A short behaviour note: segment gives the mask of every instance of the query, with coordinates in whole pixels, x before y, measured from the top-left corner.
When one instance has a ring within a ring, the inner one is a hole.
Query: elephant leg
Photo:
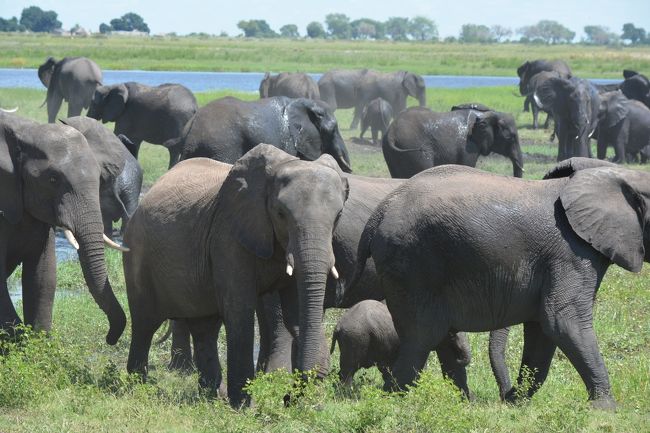
[[[35,255],[24,260],[22,277],[23,291],[23,307],[25,323],[32,326],[37,331],[49,331],[52,323],[52,314],[56,284],[56,273],[55,240],[54,229],[47,228],[44,241],[39,250]]]
[[[525,396],[518,393],[516,388],[510,388],[504,395],[504,400],[508,402],[516,402],[523,398],[531,398],[534,394],[544,382],[547,376],[554,353],[557,345],[544,333],[539,323],[535,322],[526,322],[524,325],[524,346],[522,354],[522,360],[517,381],[517,388],[519,388],[531,378],[533,383],[527,383],[528,388]]]
[[[350,129],[353,130],[357,128],[359,124],[363,106],[359,107],[360,106],[356,106],[354,110],[353,119],[350,126]]]
[[[190,340],[190,330],[185,320],[180,319],[170,321],[172,340],[170,362],[168,366],[168,370],[176,370],[184,372],[189,372],[193,370],[192,354]]]
[[[4,276],[0,281],[0,330],[7,332],[11,337],[14,333],[14,327],[22,323],[21,319],[16,311],[10,296],[6,280],[10,273],[6,271],[4,264],[5,264],[5,260],[0,261],[0,276]]]
[[[130,304],[132,334],[128,359],[127,364],[127,371],[130,373],[136,373],[140,375],[143,380],[146,380],[148,365],[148,359],[151,343],[154,335],[164,320],[144,317],[140,314],[138,307],[133,308]]]
[[[210,396],[217,396],[222,380],[221,366],[219,360],[217,342],[219,331],[221,327],[221,322],[217,315],[208,317],[185,319],[193,340],[195,351],[196,366],[199,373],[199,386],[207,390]]]
[[[367,130],[368,127],[362,123],[359,137],[361,139],[363,139],[363,136]],[[351,128],[352,130],[352,127]]]
[[[57,114],[60,109],[63,100],[63,96],[56,91],[50,93],[52,94],[48,94],[47,105],[48,119],[48,123],[55,123]]]
[[[372,137],[372,141],[374,145],[377,145],[378,143],[378,136],[379,132],[378,129],[372,128],[371,131]]]
[[[281,369],[288,371],[292,371],[292,347],[294,338],[285,326],[283,317],[281,300],[278,290],[258,297],[257,313],[260,337],[260,350],[257,362],[257,371],[262,371],[269,372]]]
[[[80,116],[83,108],[83,101],[81,101],[76,98],[72,98],[68,103],[68,117]]]
[[[254,293],[247,299],[242,299],[223,302],[227,305],[231,305],[230,309],[226,308],[224,322],[226,327],[227,343],[227,366],[228,396],[231,406],[238,407],[250,403],[250,397],[242,390],[248,381],[254,377],[253,347],[254,343],[254,307],[256,303],[256,297]],[[241,298],[248,298],[244,296],[240,294]]]
[[[548,129],[550,125],[551,114],[550,113],[546,113],[546,119],[544,125],[544,129]]]
[[[341,343],[339,340],[340,358],[340,365],[339,378],[342,384],[349,386],[352,384],[355,373],[359,370],[360,366],[359,360],[361,355],[352,347],[341,347]]]
[[[509,332],[509,328],[507,327],[497,330],[491,331],[489,339],[489,351],[490,365],[498,385],[500,398],[503,401],[507,392],[512,388],[510,377],[506,361],[506,351]]]
[[[533,124],[533,129],[538,129],[539,125],[538,122],[539,108],[537,107],[535,103],[532,104]]]
[[[435,349],[440,363],[443,376],[452,380],[468,400],[472,398],[468,386],[467,381],[466,366],[471,362],[471,353],[468,340],[466,334],[462,333],[449,333]]]

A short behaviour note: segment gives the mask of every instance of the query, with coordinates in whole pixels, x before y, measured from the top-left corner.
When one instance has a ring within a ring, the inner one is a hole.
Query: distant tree
[[[539,41],[549,44],[565,43],[569,43],[575,38],[575,33],[558,22],[550,20],[541,20],[536,24],[531,26],[527,26],[520,29],[518,31],[523,37],[532,42]]]
[[[324,38],[326,37],[326,33],[324,28],[322,24],[314,21],[309,23],[306,28],[307,33],[308,37],[313,38]]]
[[[623,25],[621,39],[628,40],[633,44],[641,43],[645,42],[646,38],[646,32],[644,28],[639,27],[635,27],[633,23],[627,23]]]
[[[619,39],[617,35],[609,31],[607,27],[593,25],[589,25],[584,27],[584,32],[586,36],[585,42],[589,44],[600,45],[608,45],[612,44],[617,43]]]
[[[279,29],[280,33],[281,36],[287,38],[299,38],[300,36],[297,25],[292,24],[286,24]]]
[[[243,20],[239,21],[237,25],[244,33],[245,37],[249,37],[268,38],[276,37],[277,35],[270,27],[268,23],[264,20],[259,20],[254,19],[250,20]]]
[[[131,31],[135,30],[147,33],[151,32],[148,26],[144,21],[143,18],[137,14],[131,12],[126,14],[119,18],[116,18],[110,21],[110,25],[114,31]]]
[[[465,24],[461,26],[461,31],[459,37],[459,41],[465,43],[487,43],[493,41],[493,36],[490,30],[491,29],[484,25],[469,24]]]
[[[101,34],[105,34],[109,33],[113,30],[111,26],[107,24],[103,23],[101,23],[99,27],[99,31]]]
[[[457,42],[457,38],[453,36],[448,36],[444,38],[444,42],[447,43],[453,43]]]
[[[417,16],[409,20],[408,27],[408,32],[413,39],[422,41],[433,40],[438,40],[438,31],[436,23],[432,20],[423,16]]]
[[[339,13],[326,14],[325,21],[329,35],[334,38],[339,39],[349,39],[351,36],[351,32],[350,19],[345,14]]]
[[[32,6],[23,9],[21,14],[20,23],[25,29],[35,32],[50,32],[61,27],[61,22],[57,20],[57,13],[53,11],[44,11],[40,8],[36,6]]]
[[[224,38],[230,37],[229,36],[227,32],[222,30],[219,34],[218,36]]]
[[[409,19],[404,17],[389,17],[385,24],[386,34],[391,37],[392,40],[397,41],[402,41],[408,39],[409,26]]]
[[[512,35],[512,30],[503,26],[499,25],[494,25],[490,28],[490,32],[493,40],[497,42],[502,42],[508,38]]]
[[[354,39],[385,39],[385,28],[384,23],[367,18],[360,18],[362,19],[355,20],[350,23],[351,31],[351,37]]]
[[[13,17],[9,19],[0,18],[0,32],[11,32],[24,31],[25,29],[23,25],[19,24],[17,17]]]

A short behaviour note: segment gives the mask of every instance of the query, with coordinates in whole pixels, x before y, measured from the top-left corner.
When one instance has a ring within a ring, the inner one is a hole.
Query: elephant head
[[[103,175],[101,166],[111,167],[110,161],[102,161],[103,156],[111,159],[112,155],[94,155],[83,135],[72,127],[54,124],[41,125],[16,119],[16,116],[0,114],[0,214],[11,224],[19,223],[27,215],[48,225],[64,228],[71,243],[78,245],[80,262],[85,280],[94,299],[108,317],[110,328],[105,341],[113,345],[122,333],[126,323],[126,317],[114,295],[108,279],[104,257],[104,245],[103,226],[99,200],[100,179]]]
[[[614,91],[612,92],[608,92],[600,95],[600,101],[598,117],[599,124],[609,128],[613,127],[625,119],[629,110],[628,104],[629,100],[620,91]]]
[[[47,88],[49,88],[52,76],[54,72],[57,61],[53,57],[49,57],[43,64],[39,66],[38,71],[38,76],[43,85]]]
[[[344,172],[351,172],[349,155],[344,142],[340,134],[337,121],[328,105],[324,102],[303,98],[292,99],[287,108],[288,112],[289,129],[292,141],[296,148],[298,155],[307,160],[316,160],[324,153],[331,154]]]
[[[625,79],[620,85],[620,89],[627,98],[637,100],[643,103],[650,108],[650,80],[645,76],[634,71],[628,70],[624,70],[623,74]]]
[[[283,253],[287,273],[295,276],[297,284],[300,324],[298,368],[305,372],[316,367],[320,345],[325,285],[330,272],[337,279],[332,244],[333,230],[348,194],[348,185],[335,160],[328,155],[323,155],[313,162],[303,161],[269,145],[260,144],[247,153],[236,162],[224,182],[217,199],[224,220],[233,235],[246,250],[262,259],[269,259]],[[276,251],[279,246],[283,251]]]
[[[271,86],[271,82],[272,80],[271,76],[269,72],[266,72],[260,84],[259,90],[260,98],[268,98],[269,96],[269,90]]]
[[[97,120],[101,120],[105,123],[110,122],[115,122],[120,116],[124,110],[128,100],[129,92],[127,86],[123,83],[110,86],[99,86],[95,91],[88,111],[87,116]]]
[[[516,177],[522,177],[523,173],[523,158],[518,138],[518,134],[514,118],[510,114],[491,111],[479,114],[470,129],[471,133],[469,139],[477,146],[481,155],[487,155],[491,152],[498,153],[511,159],[513,167],[513,175]]]
[[[426,106],[426,87],[425,83],[423,79],[420,75],[409,72],[404,71],[400,71],[398,74],[406,94],[411,96],[417,99],[420,107]]]

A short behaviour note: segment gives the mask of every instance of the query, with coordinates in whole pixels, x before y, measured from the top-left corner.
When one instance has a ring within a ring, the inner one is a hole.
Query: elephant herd
[[[503,400],[524,399],[511,384],[503,355],[510,325],[524,324],[524,347],[518,385],[531,370],[535,380],[527,395],[532,396],[546,378],[554,351],[559,347],[579,373],[596,408],[614,408],[607,371],[592,326],[593,300],[606,270],[613,263],[637,273],[650,253],[650,175],[590,157],[589,137],[598,136],[598,158],[604,158],[607,144],[614,145],[617,163],[639,155],[644,162],[650,155],[650,86],[646,77],[626,70],[623,83],[603,89],[573,75],[565,62],[528,61],[519,68],[520,90],[529,105],[550,113],[559,143],[558,165],[539,181],[523,180],[524,158],[513,116],[476,103],[458,105],[446,113],[426,109],[426,87],[421,76],[404,71],[388,74],[368,70],[327,72],[317,83],[306,74],[265,75],[260,85],[260,101],[243,101],[227,96],[199,108],[192,92],[178,83],[152,87],[132,82],[105,86],[98,66],[85,58],[48,59],[37,72],[47,90],[48,125],[0,111],[0,297],[0,327],[10,333],[21,320],[8,296],[7,278],[22,263],[23,321],[37,329],[50,330],[56,278],[54,235],[58,226],[78,251],[83,274],[91,294],[109,320],[108,345],[118,342],[128,318],[113,293],[105,265],[103,243],[122,251],[132,334],[127,369],[146,378],[153,335],[166,320],[172,319],[172,367],[196,366],[200,385],[214,394],[225,392],[235,408],[251,402],[244,385],[254,377],[254,323],[256,316],[261,334],[257,370],[316,370],[320,377],[329,371],[329,355],[322,325],[325,308],[349,308],[337,325],[330,350],[338,343],[341,353],[340,379],[348,384],[359,367],[380,366],[386,391],[412,386],[432,350],[436,352],[443,372],[470,399],[465,369],[471,358],[466,332],[490,331],[490,358]],[[354,108],[353,126],[382,131],[382,149],[393,180],[351,175],[353,165],[333,112],[339,108]],[[159,178],[138,204],[143,173],[136,159],[142,140],[168,148],[170,170]],[[498,153],[512,160],[513,178],[475,170],[478,156]],[[227,388],[223,380],[216,341],[223,324],[227,340]],[[111,240],[113,221],[122,218],[124,247]],[[54,123],[63,98],[69,102],[68,118]],[[405,108],[408,95],[418,99],[419,107]],[[113,134],[100,123],[115,122]],[[87,117],[79,117],[82,108],[88,108]]]

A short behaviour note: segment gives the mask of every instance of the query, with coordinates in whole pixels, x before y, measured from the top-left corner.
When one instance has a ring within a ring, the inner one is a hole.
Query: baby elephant
[[[373,144],[378,145],[378,132],[381,131],[382,135],[382,139],[388,128],[393,116],[393,110],[391,105],[385,100],[381,98],[376,98],[368,103],[364,108],[362,113],[360,138],[362,138],[369,126],[371,128],[372,140]]]
[[[399,348],[399,338],[393,324],[392,318],[388,309],[385,304],[374,300],[365,300],[356,304],[345,312],[339,320],[334,331],[330,353],[333,353],[337,340],[340,348],[340,380],[346,385],[350,385],[354,375],[359,368],[369,368],[376,365],[382,374],[384,380],[389,379],[390,375],[389,369],[396,359]]]

